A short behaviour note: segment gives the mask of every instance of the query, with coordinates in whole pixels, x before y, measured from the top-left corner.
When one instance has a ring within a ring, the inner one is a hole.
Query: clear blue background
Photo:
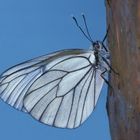
[[[76,16],[80,24],[83,24],[81,16],[82,11],[86,15],[89,27],[94,39],[102,39],[106,31],[106,22],[105,7],[104,0],[87,0],[85,1],[77,0],[23,0],[0,0],[0,72],[2,72],[6,69],[16,64],[32,58],[58,50],[62,49],[71,48],[80,48],[89,49],[90,43],[81,33],[76,27],[71,17],[72,14]],[[106,87],[103,88],[101,97],[96,108],[94,112],[86,122],[82,126],[77,129],[69,130],[54,128],[42,124],[36,121],[26,114],[13,109],[13,108],[0,101],[0,139],[3,140],[110,140],[108,121],[106,111]]]

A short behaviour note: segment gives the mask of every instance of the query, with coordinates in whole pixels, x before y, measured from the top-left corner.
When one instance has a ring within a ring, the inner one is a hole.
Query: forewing
[[[54,60],[46,66],[47,71],[40,76],[32,85],[28,91],[28,93],[25,97],[24,102],[24,107],[26,108],[27,112],[31,114],[34,118],[41,122],[52,126],[64,128],[75,128],[81,125],[88,117],[92,112],[97,102],[103,84],[103,80],[100,75],[101,71],[97,70],[94,65],[95,59],[93,53],[87,51],[87,53],[75,55],[70,55],[62,57],[58,59]]]
[[[27,92],[30,87],[36,80],[39,77],[47,70],[49,63],[53,61],[62,57],[66,57],[68,55],[73,55],[82,54],[86,52],[83,50],[77,49],[73,49],[71,50],[64,50],[60,51],[50,54],[39,57],[25,62],[15,66],[9,69],[3,73],[0,77],[0,98],[15,108],[19,110],[25,110],[23,107],[23,101],[24,97],[27,93]]]
[[[0,97],[6,102],[15,108],[19,110],[25,111],[29,113],[36,119],[46,124],[57,127],[66,128],[75,128],[82,124],[86,120],[93,110],[96,104],[103,84],[103,80],[100,75],[101,71],[95,69],[94,65],[95,61],[94,52],[86,51],[78,49],[71,50],[65,50],[56,52],[52,54],[47,55],[30,60],[9,69],[2,74],[0,78]]]
[[[42,68],[40,67],[31,67],[26,70],[27,69],[19,69],[18,71],[11,73],[7,75],[4,75],[4,77],[2,77],[2,79],[0,83],[0,95],[1,99],[15,108],[19,110],[22,110],[23,108],[23,99],[29,88],[34,81],[40,76],[42,72]]]

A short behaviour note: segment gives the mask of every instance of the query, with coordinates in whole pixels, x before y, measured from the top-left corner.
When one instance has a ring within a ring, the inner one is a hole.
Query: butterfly
[[[86,22],[85,16],[83,15],[84,22],[86,27],[87,35],[78,23],[75,17],[73,17],[77,26],[82,32],[88,40],[92,41],[92,46],[89,50],[79,49],[73,49],[63,50],[52,53],[30,60],[17,65],[7,70],[1,74],[0,79],[0,97],[2,100],[16,109],[27,113],[37,120],[45,124],[56,127],[65,128],[76,128],[80,126],[90,115],[94,109],[96,105],[99,98],[104,81],[108,83],[104,76],[106,72],[110,71],[109,52],[107,48],[105,47],[104,42],[107,36],[107,34],[102,41],[93,41],[89,33]]]

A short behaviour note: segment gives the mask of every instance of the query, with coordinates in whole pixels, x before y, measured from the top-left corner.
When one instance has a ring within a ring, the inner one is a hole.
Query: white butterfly
[[[89,116],[92,112],[96,105],[105,79],[103,76],[104,73],[109,70],[109,63],[107,59],[108,53],[105,47],[102,42],[97,41],[97,42],[92,43],[92,49],[87,50],[79,49],[62,50],[57,52],[39,57],[25,62],[15,66],[9,69],[3,73],[0,77],[0,95],[1,99],[15,108],[26,112],[30,114],[34,118],[41,122],[52,126],[64,128],[75,128],[81,125]]]

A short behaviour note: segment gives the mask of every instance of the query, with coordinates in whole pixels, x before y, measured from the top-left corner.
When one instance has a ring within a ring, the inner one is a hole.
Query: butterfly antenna
[[[109,24],[105,35],[102,41],[102,43],[104,43],[108,35],[110,27],[110,26]]]
[[[87,34],[86,36],[86,34],[79,24],[78,24],[77,20],[73,15],[72,17],[74,21],[75,21],[76,25],[80,30],[83,34],[89,41],[93,43],[92,39],[90,37],[89,38]]]
[[[93,40],[90,33],[89,34],[89,29],[88,28],[86,19],[84,14],[82,14],[82,15],[86,29],[88,35],[90,39],[90,41],[91,39],[93,43]]]

